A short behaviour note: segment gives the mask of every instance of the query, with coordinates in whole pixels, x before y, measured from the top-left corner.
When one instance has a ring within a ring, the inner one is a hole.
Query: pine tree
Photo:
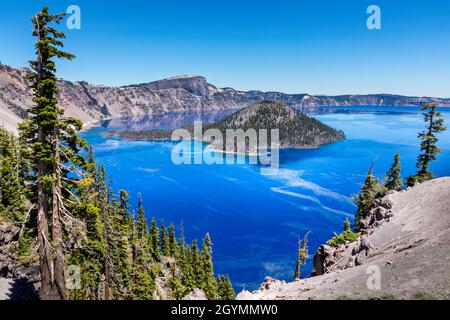
[[[350,232],[351,230],[351,224],[348,218],[348,216],[344,222],[344,227],[343,231],[344,233],[346,232]]]
[[[105,171],[103,166],[97,166],[95,161],[92,147],[90,147],[88,153],[87,160],[82,168],[83,174],[73,191],[80,199],[72,209],[74,216],[82,220],[86,224],[85,244],[81,245],[78,240],[73,239],[76,244],[67,258],[70,264],[79,266],[81,274],[81,282],[79,288],[70,290],[70,298],[79,300],[82,299],[98,299],[107,300],[112,298],[112,293],[115,292],[113,279],[114,264],[113,257],[113,247],[115,247],[114,232],[114,218],[115,214],[113,206],[109,203],[110,195],[110,191],[107,185]]]
[[[139,192],[138,197],[138,211],[137,230],[138,236],[141,240],[142,239],[148,236],[148,228],[147,221],[145,217],[145,213],[144,211],[142,199],[142,196]]]
[[[419,170],[416,175],[408,178],[407,181],[408,186],[413,186],[418,182],[423,182],[432,179],[433,175],[429,168],[431,161],[436,160],[436,156],[441,150],[436,145],[438,139],[436,134],[445,131],[444,120],[441,113],[436,110],[437,106],[434,104],[427,104],[420,108],[422,111],[426,111],[424,114],[424,120],[427,126],[426,130],[419,133],[417,137],[421,140],[420,149],[423,153],[418,156],[416,165]]]
[[[396,153],[394,157],[394,161],[389,170],[386,176],[386,180],[385,187],[388,191],[400,191],[403,186],[403,184],[401,176],[401,168],[400,157],[398,153]]]
[[[136,236],[133,244],[135,252],[133,263],[133,281],[132,290],[134,299],[145,300],[150,300],[154,298],[155,282],[154,276],[151,271],[153,262],[150,245],[150,239],[142,201],[142,195],[138,194],[138,217],[136,225]]]
[[[118,294],[128,298],[127,295],[128,289],[131,283],[132,263],[131,241],[132,231],[131,224],[133,221],[129,211],[130,207],[128,193],[124,190],[119,190],[119,198],[115,202],[116,211],[114,228],[115,232],[116,241],[114,254],[116,263],[115,268],[116,282],[123,284],[119,289]]]
[[[378,193],[377,179],[373,175],[373,164],[372,164],[367,175],[364,183],[361,189],[359,194],[355,198],[355,202],[357,206],[356,222],[356,230],[359,231],[362,227],[362,222],[368,215],[370,211],[374,206],[374,203]]]
[[[215,277],[213,268],[212,249],[212,242],[209,233],[206,233],[203,243],[202,250],[203,279],[201,288],[205,291],[206,296],[210,299],[217,299],[217,283]]]
[[[189,258],[190,265],[192,269],[192,274],[194,285],[195,283],[194,287],[201,288],[203,287],[203,281],[205,277],[204,275],[205,271],[203,267],[203,262],[198,245],[198,240],[194,239],[191,244],[190,251],[190,260]]]
[[[178,243],[175,232],[175,228],[173,224],[170,224],[169,229],[169,247],[170,255],[173,257],[177,258],[179,254],[179,248]]]
[[[72,230],[63,230],[62,221],[68,219],[72,220],[64,201],[71,197],[70,189],[73,185],[69,165],[73,167],[83,162],[83,157],[79,155],[80,148],[86,147],[84,141],[77,136],[76,132],[81,129],[81,122],[71,118],[63,118],[63,110],[58,107],[56,96],[58,92],[56,72],[54,58],[60,58],[72,60],[74,56],[59,49],[64,45],[61,41],[65,36],[50,25],[59,24],[65,14],[49,15],[48,8],[44,7],[41,11],[32,18],[33,28],[32,34],[37,38],[35,47],[37,59],[29,62],[33,72],[28,77],[32,84],[34,106],[28,110],[31,115],[30,119],[23,123],[20,127],[21,140],[29,147],[26,153],[30,158],[36,177],[36,191],[34,199],[36,203],[38,253],[40,258],[41,283],[39,294],[42,299],[68,299],[68,293],[65,285],[64,258],[64,231],[71,232],[78,232],[79,223],[75,223],[77,227],[71,228],[69,223],[64,225]]]
[[[185,293],[185,289],[183,285],[182,286],[182,281],[177,273],[177,270],[175,264],[171,266],[171,277],[169,285],[171,290],[172,297],[176,300],[180,300],[184,297]]]
[[[154,297],[155,287],[156,289],[155,280],[155,276],[152,272],[152,263],[151,258],[148,251],[145,250],[145,247],[139,246],[133,266],[132,273],[133,271],[133,279],[131,287],[132,295],[130,298],[140,300],[152,300]]]
[[[159,241],[160,247],[161,252],[163,256],[170,256],[170,249],[169,238],[167,230],[165,226],[164,221],[162,221],[161,224],[160,237]]]
[[[96,194],[98,205],[100,209],[100,220],[103,227],[103,238],[105,242],[105,246],[103,247],[102,256],[103,272],[105,276],[105,281],[106,285],[105,290],[105,297],[107,300],[113,297],[113,291],[118,291],[111,289],[115,289],[116,285],[114,281],[114,268],[115,262],[113,254],[116,242],[114,236],[114,229],[115,214],[113,205],[111,203],[112,194],[111,187],[111,182],[107,180],[105,167],[102,165],[96,167],[94,178],[96,182]]]
[[[11,134],[7,132],[4,128],[0,127],[0,217],[3,217],[21,226],[24,221],[26,208],[25,203],[25,188],[22,175],[21,160],[17,139]]]
[[[183,221],[181,221],[180,226],[180,234],[178,242],[178,243],[180,254],[181,259],[184,255],[185,248],[186,244],[185,238],[184,225]]]
[[[218,295],[221,300],[235,300],[235,292],[231,283],[231,281],[228,275],[218,275],[217,282],[218,291]]]
[[[155,261],[159,261],[160,259],[161,252],[159,246],[159,235],[160,233],[155,218],[152,218],[150,230],[150,246],[152,255]]]
[[[334,237],[327,241],[327,245],[337,248],[341,245],[350,242],[354,241],[359,237],[359,233],[354,233],[351,229],[351,224],[348,218],[345,219],[344,224],[343,232],[339,234],[335,233]]]
[[[298,246],[297,259],[296,266],[294,274],[294,280],[300,279],[301,275],[301,268],[309,257],[308,252],[308,240],[309,232],[307,232],[302,239],[299,238],[298,242]]]
[[[195,287],[196,289],[197,285],[196,274],[194,273],[193,262],[194,258],[191,247],[187,246],[186,245],[184,252],[184,258],[181,263],[181,269],[183,276],[182,280],[182,284],[185,289],[185,293],[191,292]]]

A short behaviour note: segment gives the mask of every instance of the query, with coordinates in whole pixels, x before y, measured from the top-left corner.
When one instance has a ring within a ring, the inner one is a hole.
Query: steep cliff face
[[[86,123],[91,121],[124,116],[151,115],[169,112],[178,112],[210,110],[239,109],[263,100],[272,100],[279,101],[296,108],[313,108],[321,106],[369,105],[402,106],[416,106],[431,102],[443,105],[450,106],[450,99],[410,97],[391,95],[372,95],[320,96],[312,96],[305,94],[286,94],[278,92],[240,91],[229,88],[218,88],[208,82],[203,76],[180,76],[153,82],[121,87],[113,87],[94,85],[84,82],[72,82],[60,80],[59,85],[60,92],[58,98],[67,115],[77,117]],[[0,123],[10,129],[15,128],[16,124],[27,115],[26,110],[32,105],[31,94],[28,82],[23,77],[28,71],[23,68],[15,68],[0,64]]]
[[[157,91],[173,89],[183,89],[192,94],[197,96],[204,97],[208,97],[209,95],[208,84],[205,78],[201,76],[179,76],[171,78],[139,85],[136,87],[142,87],[152,91]],[[131,87],[135,87],[137,86],[129,86]]]

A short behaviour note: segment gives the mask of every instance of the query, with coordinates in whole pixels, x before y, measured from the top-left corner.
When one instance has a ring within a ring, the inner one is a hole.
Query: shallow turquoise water
[[[295,264],[297,238],[310,230],[310,254],[313,255],[318,245],[331,237],[334,232],[340,232],[346,216],[353,218],[355,209],[351,199],[352,194],[357,193],[371,162],[375,160],[375,174],[380,177],[388,170],[395,152],[399,152],[402,159],[404,177],[414,173],[418,147],[417,132],[423,128],[422,116],[416,108],[386,108],[353,107],[340,109],[326,108],[314,117],[346,133],[347,139],[312,150],[283,150],[280,154],[280,170],[275,176],[262,176],[258,165],[176,165],[172,163],[171,153],[174,143],[133,142],[101,137],[101,131],[124,128],[133,130],[156,128],[174,128],[200,118],[210,121],[222,117],[222,113],[195,115],[173,114],[154,118],[148,117],[116,120],[105,123],[103,127],[92,129],[82,134],[93,145],[97,159],[105,164],[113,180],[115,190],[122,188],[129,190],[134,203],[138,192],[143,194],[147,215],[178,225],[183,219],[187,239],[200,238],[209,231],[214,242],[214,255],[216,272],[230,274],[236,289],[253,288],[259,284],[266,275],[287,280],[292,279]],[[450,130],[440,135],[439,147],[443,150],[431,168],[437,176],[450,175]],[[303,274],[308,274],[312,268],[310,260],[303,270]],[[450,110],[443,112],[448,126],[450,123]]]

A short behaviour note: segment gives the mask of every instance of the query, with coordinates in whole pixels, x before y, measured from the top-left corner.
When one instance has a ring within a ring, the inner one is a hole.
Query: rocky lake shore
[[[312,300],[334,299],[450,299],[450,272],[448,268],[450,253],[449,241],[450,237],[450,177],[445,177],[429,181],[407,190],[390,194],[382,200],[365,221],[365,229],[356,241],[335,248],[325,245],[321,245],[314,257],[314,276],[294,282],[288,283],[267,277],[258,289],[252,292],[244,291],[238,294],[237,299],[246,300],[263,300],[278,299],[282,300],[299,299]]]

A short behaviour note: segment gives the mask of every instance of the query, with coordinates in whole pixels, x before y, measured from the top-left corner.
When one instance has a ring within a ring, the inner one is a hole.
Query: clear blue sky
[[[244,90],[256,89],[310,94],[389,93],[450,97],[450,2],[442,0],[421,1],[417,0],[297,0],[293,1],[233,0],[224,1],[182,0],[133,0],[121,1],[77,0],[65,1],[17,0],[0,3],[0,62],[23,67],[33,54],[33,43],[29,18],[45,4],[54,12],[65,11],[69,4],[76,4],[81,7],[82,30],[67,30],[66,48],[78,56],[73,62],[59,64],[58,75],[69,80],[85,80],[96,84],[119,85],[146,82],[181,74],[200,74],[219,87],[228,86]],[[382,11],[382,30],[373,31],[366,29],[366,9],[371,4],[378,4]]]

